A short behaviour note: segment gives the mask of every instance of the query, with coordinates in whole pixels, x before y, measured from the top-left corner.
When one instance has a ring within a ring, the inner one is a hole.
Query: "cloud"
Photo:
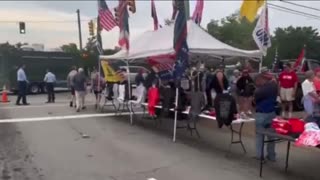
[[[0,8],[0,20],[5,21],[13,21],[17,22],[22,21],[75,21],[66,23],[26,23],[27,35],[22,35],[18,34],[18,23],[0,23],[0,41],[20,42],[43,43],[48,47],[57,47],[67,43],[73,42],[78,44],[78,29],[76,21],[76,9],[81,9],[81,19],[86,20],[97,16],[97,4],[95,0],[89,1],[30,1],[26,2],[20,1],[0,1]],[[144,1],[140,0],[136,1],[137,11],[134,15],[130,15],[130,38],[134,39],[145,31],[153,29],[153,25],[151,15],[150,1]],[[239,9],[241,5],[241,1],[205,1],[202,25],[204,28],[211,19],[220,19],[233,13]],[[272,31],[277,27],[298,26],[312,26],[316,28],[320,28],[318,20],[308,19],[308,18],[270,9],[269,12],[270,15],[269,20],[270,27]],[[172,1],[155,1],[158,15],[159,23],[163,24],[165,19],[171,17],[172,11]],[[119,36],[118,27],[109,32],[102,32],[104,48],[112,48],[117,45],[118,36]],[[280,2],[275,1],[271,3],[280,5],[297,10],[315,14],[316,16],[317,12],[308,10]],[[81,22],[83,41],[84,45],[89,36],[88,33],[88,26],[86,21]],[[295,1],[298,3],[316,8],[320,8],[320,2],[312,1]],[[110,9],[112,9],[117,5],[117,1],[107,1]],[[191,1],[190,8],[190,14],[192,14],[196,2]]]

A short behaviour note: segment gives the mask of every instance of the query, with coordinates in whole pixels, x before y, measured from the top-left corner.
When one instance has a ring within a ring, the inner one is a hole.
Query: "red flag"
[[[200,24],[202,19],[203,8],[204,6],[204,0],[197,0],[196,6],[194,11],[193,14],[192,19],[196,24]]]
[[[293,68],[297,70],[304,64],[302,64],[304,60],[305,56],[305,48],[303,48],[298,57],[293,67]]]
[[[151,15],[153,19],[154,23],[154,29],[155,31],[158,30],[158,26],[159,27],[157,14],[154,0],[151,0]]]
[[[129,16],[127,8],[127,1],[125,0],[119,0],[118,10],[119,14],[119,23],[120,35],[119,40],[118,42],[121,47],[125,47],[128,51],[129,49],[129,25],[128,20]]]

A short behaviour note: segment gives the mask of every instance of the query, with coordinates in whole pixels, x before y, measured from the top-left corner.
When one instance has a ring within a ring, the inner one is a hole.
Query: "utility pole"
[[[81,52],[82,50],[82,40],[81,25],[80,15],[80,11],[78,8],[76,12],[77,12],[78,25],[79,37],[79,48]]]

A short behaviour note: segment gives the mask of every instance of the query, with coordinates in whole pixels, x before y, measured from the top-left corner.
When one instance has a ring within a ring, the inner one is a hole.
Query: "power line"
[[[269,8],[271,9],[278,10],[279,11],[288,13],[301,16],[308,18],[315,19],[316,20],[320,20],[320,18],[315,17],[307,15],[300,13],[294,12],[289,10],[285,10],[283,9],[270,6]]]
[[[309,16],[315,18],[320,18],[320,16],[318,16],[311,14],[296,10],[292,9],[277,5],[269,3],[267,4],[273,7],[279,8],[284,10],[293,12],[296,13],[300,13],[298,14]]]
[[[282,2],[297,6],[305,8],[310,9],[317,11],[320,11],[320,9],[312,7],[299,4],[284,0],[279,0]]]

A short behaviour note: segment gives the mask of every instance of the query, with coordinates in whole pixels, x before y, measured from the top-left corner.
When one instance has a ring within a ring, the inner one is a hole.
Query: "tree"
[[[239,12],[236,12],[220,20],[211,20],[207,25],[207,30],[209,34],[221,41],[234,47],[236,47],[242,49],[252,50],[257,49],[257,47],[252,37],[252,33],[256,23],[252,23],[248,22],[245,18],[241,19],[239,19]]]
[[[74,54],[78,54],[80,52],[79,49],[78,49],[76,44],[74,43],[68,43],[70,44],[63,45],[60,47],[64,52]]]
[[[278,59],[296,59],[301,51],[304,45],[306,45],[306,58],[319,59],[320,61],[320,53],[317,52],[320,47],[320,38],[317,29],[310,27],[294,27],[290,26],[286,28],[278,28],[276,29],[272,38],[272,47],[268,49],[268,53],[266,57],[264,57],[263,62],[264,65],[271,66],[272,62],[274,61],[276,48],[278,48]],[[252,37],[252,33],[255,26],[257,22],[250,23],[244,18],[240,20],[238,19],[239,13],[237,12],[220,20],[211,20],[207,25],[207,29],[208,33],[221,41],[234,47],[242,49],[253,50],[258,48]]]
[[[306,46],[306,56],[307,58],[311,58],[320,59],[320,55],[318,51],[320,47],[320,39],[319,35],[318,30],[311,27],[294,27],[290,26],[286,28],[278,28],[275,30],[274,45],[276,47],[278,47],[279,57],[283,59],[293,59],[297,58],[305,44]]]

